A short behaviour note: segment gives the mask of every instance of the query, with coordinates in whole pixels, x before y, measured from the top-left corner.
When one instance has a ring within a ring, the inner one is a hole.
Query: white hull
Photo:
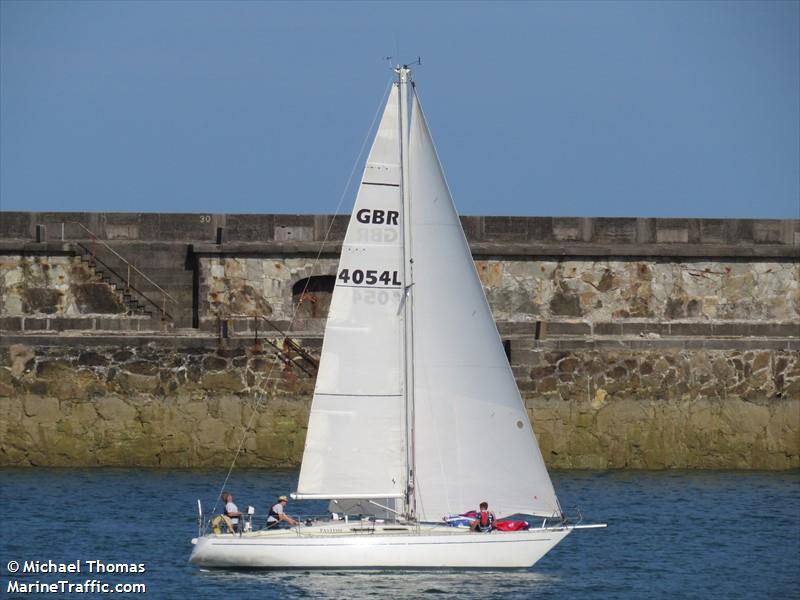
[[[258,532],[241,535],[209,535],[196,539],[190,562],[202,567],[217,568],[311,568],[334,569],[387,568],[415,569],[432,568],[526,568],[532,566],[572,531],[572,527],[567,526],[516,532],[503,532],[479,533],[446,527],[432,527],[402,532],[382,531],[378,528],[374,532],[336,534],[327,533],[325,528]]]

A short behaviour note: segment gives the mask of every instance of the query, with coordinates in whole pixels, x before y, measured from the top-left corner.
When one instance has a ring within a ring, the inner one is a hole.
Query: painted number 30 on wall
[[[386,286],[402,286],[398,275],[398,271],[389,271],[367,270],[355,269],[351,271],[345,268],[338,274],[338,280],[344,284],[359,285],[374,285],[380,283]]]

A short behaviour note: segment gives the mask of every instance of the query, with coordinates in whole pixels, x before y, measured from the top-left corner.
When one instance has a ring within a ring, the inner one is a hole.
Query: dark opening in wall
[[[503,340],[502,344],[509,364],[511,364],[511,341],[509,340]]]
[[[293,302],[297,309],[297,317],[314,318],[326,318],[336,280],[334,275],[324,275],[322,276],[314,276],[297,281],[292,288]]]

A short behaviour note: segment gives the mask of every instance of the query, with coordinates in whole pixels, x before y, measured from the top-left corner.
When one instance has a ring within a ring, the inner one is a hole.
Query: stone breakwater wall
[[[136,331],[192,328],[210,332],[227,322],[228,332],[249,332],[254,319],[265,317],[286,322],[298,309],[301,330],[321,331],[349,216],[266,214],[40,213],[0,212],[0,331]],[[800,254],[800,220],[750,220],[467,216],[460,218],[495,316],[499,321],[553,320],[605,325],[622,320],[755,321],[784,324],[800,319],[797,259]],[[309,278],[314,279],[307,295],[296,293]]]
[[[800,358],[797,344],[690,340],[557,342],[551,345],[526,339],[512,341],[516,350],[513,369],[547,463],[566,468],[699,468],[788,469],[800,467]]]
[[[24,336],[6,337],[0,345],[0,466],[102,466],[227,467],[241,444],[238,466],[296,466],[301,458],[314,379],[277,358],[265,343],[242,340],[99,337],[29,339]],[[711,468],[786,469],[800,467],[800,362],[797,343],[757,340],[716,343],[700,340],[538,340],[528,335],[508,335],[511,363],[548,465],[558,468]],[[308,347],[320,347],[320,338],[298,340]]]
[[[283,331],[318,356],[348,217],[324,215],[210,215],[121,213],[0,213],[0,465],[55,465],[228,466],[242,443],[239,465],[292,466],[300,461],[314,381],[274,352]],[[710,468],[796,468],[800,466],[800,401],[798,354],[800,347],[800,220],[758,220],[518,217],[461,217],[475,264],[547,462],[553,467]]]
[[[676,321],[702,323],[742,322],[783,323],[800,320],[800,279],[797,262],[772,260],[753,262],[722,260],[673,259],[669,261],[535,257],[523,259],[510,257],[502,260],[476,259],[476,268],[496,320],[513,322],[541,320],[606,324],[629,321],[663,323]],[[200,258],[200,292],[202,320],[215,323],[221,318],[238,320],[247,328],[248,316],[265,315],[277,320],[290,321],[299,301],[292,287],[310,277],[335,278],[338,259],[321,259],[315,263],[303,258],[268,259],[263,257],[230,256]],[[326,316],[327,303],[322,310],[316,305],[327,292],[316,290],[305,295],[316,302],[301,305],[299,315],[307,327],[310,318]]]
[[[176,341],[123,337],[115,339],[58,339],[32,344],[30,340],[0,346],[0,465],[25,466],[152,466],[173,467],[228,466],[241,442],[240,465],[294,467],[301,457],[314,380],[277,359],[275,354],[252,343],[219,346],[214,339]]]

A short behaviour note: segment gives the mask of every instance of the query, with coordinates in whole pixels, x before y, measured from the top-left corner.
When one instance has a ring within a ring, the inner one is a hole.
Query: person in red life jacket
[[[488,510],[488,503],[484,501],[480,503],[480,509],[476,519],[470,523],[470,527],[473,531],[484,532],[491,532],[495,527],[495,515]]]

